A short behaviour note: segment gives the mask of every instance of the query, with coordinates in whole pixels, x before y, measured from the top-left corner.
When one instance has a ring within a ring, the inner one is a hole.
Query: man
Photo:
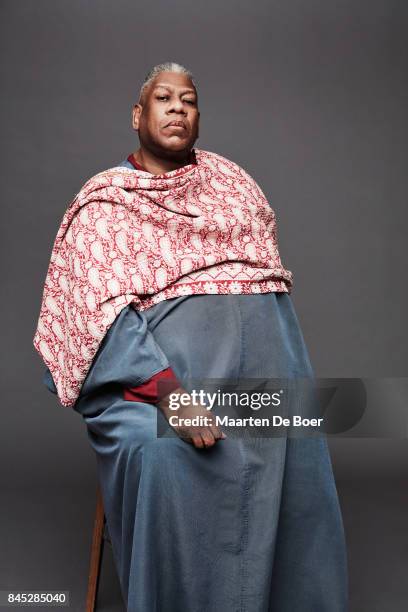
[[[65,406],[71,406],[84,417],[96,456],[107,521],[123,595],[129,612],[236,612],[344,612],[347,608],[347,578],[343,527],[325,438],[225,436],[214,420],[196,425],[173,425],[178,437],[157,437],[157,420],[171,418],[170,397],[186,391],[188,403],[179,407],[178,416],[210,416],[205,404],[192,401],[193,380],[237,381],[314,376],[290,296],[293,274],[282,266],[278,250],[275,215],[258,184],[240,166],[217,154],[192,148],[199,134],[198,95],[190,72],[175,62],[158,65],[148,74],[132,114],[133,127],[139,134],[140,147],[118,166],[90,178],[70,205],[55,240],[34,344],[48,366],[46,382]]]
[[[154,174],[160,174],[174,170],[196,160],[192,148],[199,135],[199,121],[198,98],[195,86],[189,74],[185,72],[159,71],[151,76],[151,81],[142,87],[139,102],[134,105],[132,113],[132,127],[138,132],[140,148],[128,157],[128,161],[136,167]],[[226,437],[217,426],[190,426],[182,425],[173,427],[187,441],[191,441],[197,448],[210,447],[218,440]],[[182,407],[183,418],[201,416],[209,417],[205,408],[200,406],[195,407],[190,405]],[[146,395],[142,396],[142,392],[146,393],[146,383],[141,387],[133,389],[133,398],[128,392],[128,399],[134,400],[138,398],[146,401]],[[168,395],[158,405],[169,419],[172,414],[169,408]],[[175,378],[173,371],[169,368],[153,380],[156,384],[170,373]],[[180,386],[175,389],[174,393],[182,394],[186,391]],[[152,381],[148,381],[149,389]]]

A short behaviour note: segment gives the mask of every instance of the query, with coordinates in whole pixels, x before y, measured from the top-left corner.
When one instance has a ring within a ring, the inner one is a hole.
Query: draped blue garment
[[[98,473],[115,563],[127,612],[347,612],[347,567],[343,526],[326,438],[226,438],[207,450],[198,449],[178,438],[157,438],[157,406],[123,400],[123,388],[140,384],[170,365],[183,385],[190,379],[217,378],[284,378],[313,376],[313,370],[289,293],[272,293],[247,295],[195,295],[168,299],[139,313],[129,305],[121,311],[103,339],[74,408],[83,417],[97,461]],[[44,382],[55,393],[51,375],[47,369]],[[132,167],[127,160],[120,165]]]

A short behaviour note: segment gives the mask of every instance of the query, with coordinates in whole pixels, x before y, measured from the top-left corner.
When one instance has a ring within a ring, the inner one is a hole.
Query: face
[[[199,117],[197,92],[191,80],[184,74],[169,72],[162,72],[153,80],[144,96],[133,108],[132,119],[133,128],[138,131],[139,139],[142,146],[160,157],[177,158],[182,158],[188,154],[193,146],[199,134]],[[168,125],[175,122],[181,125]]]

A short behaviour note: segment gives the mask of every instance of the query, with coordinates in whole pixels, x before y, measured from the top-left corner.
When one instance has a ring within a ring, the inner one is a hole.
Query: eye
[[[157,99],[161,99],[159,100],[164,99],[169,97],[167,95],[163,95],[161,96],[157,96]]]
[[[195,101],[193,100],[183,100],[186,102],[192,105],[196,104],[195,103]]]

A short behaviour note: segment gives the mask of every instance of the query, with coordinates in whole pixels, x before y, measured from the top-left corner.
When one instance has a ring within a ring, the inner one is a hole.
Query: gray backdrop
[[[406,376],[408,354],[406,316],[408,301],[406,279],[408,50],[407,45],[408,5],[402,0],[254,0],[143,2],[124,0],[1,0],[1,100],[2,324],[1,509],[0,589],[70,589],[72,610],[83,610],[96,487],[95,462],[80,415],[60,405],[41,383],[44,367],[32,344],[52,245],[66,206],[88,177],[119,162],[139,145],[130,125],[130,112],[145,74],[156,62],[177,61],[192,69],[198,85],[201,126],[197,147],[217,152],[239,163],[259,182],[277,214],[279,246],[283,264],[294,273],[293,299],[317,376]],[[407,598],[407,444],[405,439],[329,439],[348,541],[352,611],[405,611]],[[122,610],[109,550],[105,555],[98,610]]]

